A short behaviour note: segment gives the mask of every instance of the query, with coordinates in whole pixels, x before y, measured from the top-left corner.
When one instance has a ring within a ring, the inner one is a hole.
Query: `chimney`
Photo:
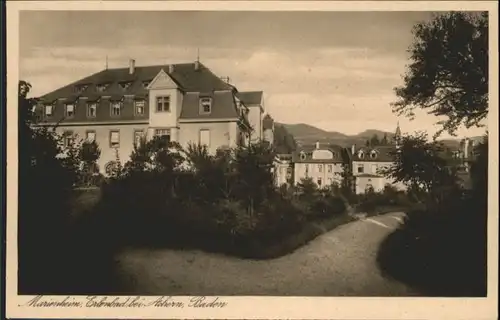
[[[354,143],[351,147],[351,154],[354,155],[356,150],[356,146]]]
[[[199,70],[200,66],[200,64],[198,60],[196,62],[195,60],[194,67],[194,68],[196,71]]]
[[[320,143],[318,140],[316,143],[316,149],[319,149],[320,147]]]
[[[134,74],[135,70],[135,61],[134,59],[130,59],[129,62],[129,74]]]
[[[170,64],[168,70],[168,71],[170,74],[174,72],[175,66],[172,64]]]

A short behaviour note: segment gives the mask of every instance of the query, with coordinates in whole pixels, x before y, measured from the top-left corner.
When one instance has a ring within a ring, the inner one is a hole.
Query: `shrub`
[[[331,197],[329,198],[329,202],[330,210],[331,214],[336,215],[343,213],[344,213],[347,208],[346,207],[346,201],[341,197]]]
[[[266,246],[277,243],[297,232],[311,221],[333,217],[345,212],[345,203],[340,197],[329,194],[321,194],[313,184],[307,182],[299,188],[302,192],[297,196],[292,188],[276,189],[270,170],[271,157],[267,146],[254,145],[233,150],[221,150],[214,156],[208,154],[205,148],[194,145],[189,146],[187,151],[172,151],[161,140],[137,146],[123,171],[110,179],[103,185],[101,199],[97,209],[102,215],[102,222],[115,230],[115,242],[123,244],[153,244],[177,247],[192,247],[241,254],[262,250]],[[179,157],[186,159],[188,166],[181,167]]]

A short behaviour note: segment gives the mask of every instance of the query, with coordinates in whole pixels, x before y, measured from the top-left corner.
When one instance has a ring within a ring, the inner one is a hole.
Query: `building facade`
[[[292,158],[294,169],[293,173],[294,184],[296,185],[301,182],[301,180],[309,178],[314,182],[315,182],[318,188],[324,188],[330,186],[334,183],[340,185],[342,178],[342,174],[344,170],[344,165],[346,162],[344,148],[339,146],[331,145],[322,147],[318,141],[313,149],[302,147],[293,154]]]
[[[355,184],[355,190],[356,194],[366,193],[370,189],[376,192],[380,192],[383,191],[386,185],[390,185],[399,190],[404,190],[405,186],[401,183],[397,183],[383,174],[383,171],[389,168],[394,162],[394,157],[393,153],[397,150],[395,146],[362,147],[357,149],[353,146],[352,153],[352,167]]]
[[[350,150],[352,165],[352,172],[354,184],[354,190],[356,194],[360,194],[365,193],[370,190],[377,192],[382,192],[387,184],[399,190],[404,190],[407,188],[403,183],[397,182],[392,179],[387,177],[384,173],[395,161],[395,153],[399,150],[401,142],[401,132],[399,122],[395,131],[394,137],[389,145],[357,148],[354,144]]]
[[[183,147],[193,144],[206,145],[210,153],[214,154],[219,147],[233,147],[263,140],[263,95],[262,91],[239,92],[236,87],[223,80],[200,62],[154,66],[135,66],[135,61],[131,59],[128,68],[106,69],[58,89],[41,97],[37,109],[38,125],[58,125],[56,130],[64,136],[65,143],[70,144],[74,139],[95,140],[101,149],[101,156],[98,163],[101,172],[105,173],[119,159],[123,164],[128,160],[135,143],[158,136],[177,142]]]

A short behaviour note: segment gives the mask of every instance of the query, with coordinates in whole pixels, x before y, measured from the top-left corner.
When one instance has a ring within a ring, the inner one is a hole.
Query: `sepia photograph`
[[[488,297],[488,219],[499,214],[488,207],[489,141],[492,132],[490,110],[490,13],[486,10],[371,11],[123,10],[19,10],[17,137],[17,296],[32,296],[26,303],[32,307],[55,306],[81,306],[70,296],[85,296],[83,306],[118,307],[140,302],[140,296],[156,296],[151,304],[175,305],[177,296],[191,296],[188,306],[222,308],[226,303],[220,296],[301,297]],[[47,296],[67,297],[56,302]]]

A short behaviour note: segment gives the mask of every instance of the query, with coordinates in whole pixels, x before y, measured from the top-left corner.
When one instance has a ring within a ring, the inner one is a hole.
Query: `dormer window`
[[[212,100],[211,98],[201,98],[200,101],[200,114],[211,114]]]
[[[80,93],[84,91],[88,88],[88,85],[84,84],[86,85],[79,85],[75,86],[75,91],[78,93]]]
[[[364,157],[364,152],[360,150],[358,153],[358,157],[359,159],[363,159]]]
[[[68,118],[73,118],[75,113],[75,105],[73,104],[66,104],[65,107],[65,117]]]
[[[128,81],[130,82],[120,82],[119,85],[122,90],[126,90],[131,86],[132,82]]]
[[[376,159],[377,155],[377,152],[374,150],[372,150],[370,154],[370,158],[372,159]]]
[[[109,84],[108,83],[104,83],[102,84],[98,84],[96,87],[97,91],[99,92],[103,92],[108,88]]]
[[[111,116],[113,117],[117,117],[121,115],[121,113],[122,103],[118,101],[112,101],[110,104],[111,112]]]
[[[149,80],[145,81],[143,81],[143,84],[142,82],[144,88],[146,88],[150,85],[151,81]]]
[[[301,160],[305,160],[306,158],[306,154],[303,152],[300,153],[300,158]]]
[[[97,104],[95,103],[90,103],[88,104],[87,105],[87,117],[90,118],[94,118],[96,117],[97,109]]]
[[[134,102],[134,106],[135,114],[138,115],[144,115],[145,113],[145,101],[143,100],[137,100],[135,101]]]
[[[46,118],[48,118],[52,117],[53,113],[53,106],[51,105],[46,105],[44,109],[44,113]]]

